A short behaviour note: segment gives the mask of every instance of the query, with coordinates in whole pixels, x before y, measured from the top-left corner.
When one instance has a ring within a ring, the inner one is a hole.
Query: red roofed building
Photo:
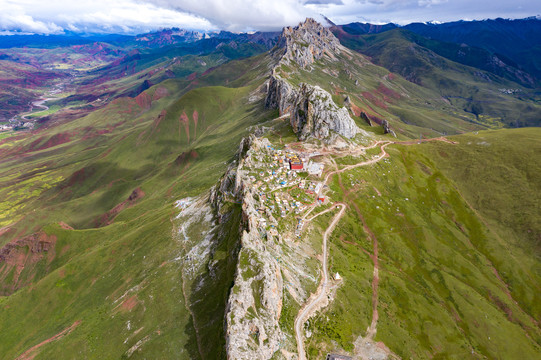
[[[289,160],[290,165],[290,169],[293,170],[303,170],[303,165],[302,161],[297,158],[296,158]]]

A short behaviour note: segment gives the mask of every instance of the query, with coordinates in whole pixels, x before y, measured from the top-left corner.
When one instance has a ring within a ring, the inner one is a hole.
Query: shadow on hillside
[[[241,214],[240,206],[236,206],[224,216],[218,228],[215,232],[213,250],[206,265],[206,271],[196,278],[191,289],[190,302],[190,308],[193,314],[193,321],[185,329],[186,334],[190,335],[190,341],[192,341],[194,329],[197,334],[197,346],[189,348],[191,358],[216,359],[226,359],[225,342],[225,314],[229,293],[233,285],[239,250]],[[225,257],[217,255],[226,253]],[[200,354],[195,352],[198,347]]]

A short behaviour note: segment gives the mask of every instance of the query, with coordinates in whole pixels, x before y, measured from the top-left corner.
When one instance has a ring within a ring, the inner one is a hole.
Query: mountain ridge
[[[80,71],[71,88],[62,90],[43,126],[0,139],[0,288],[5,296],[0,297],[0,352],[9,359],[30,354],[37,359],[70,359],[75,357],[187,359],[273,359],[324,358],[331,353],[363,358],[534,358],[541,353],[540,305],[535,295],[541,284],[539,236],[541,227],[535,208],[541,194],[538,128],[504,129],[501,120],[473,114],[464,104],[490,104],[467,93],[474,78],[482,93],[496,91],[501,109],[509,111],[521,95],[499,93],[500,77],[469,67],[472,77],[455,78],[465,68],[401,37],[386,37],[397,29],[369,35],[373,51],[401,44],[414,61],[426,60],[435,76],[422,78],[421,85],[371,61],[377,60],[345,46],[313,19],[287,29],[275,48],[227,40],[204,40],[210,52],[171,55],[177,46],[133,52],[131,58]],[[430,79],[459,82],[457,98],[433,89]]]

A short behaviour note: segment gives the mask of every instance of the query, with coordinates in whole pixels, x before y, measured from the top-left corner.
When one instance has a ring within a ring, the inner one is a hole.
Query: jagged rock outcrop
[[[274,74],[274,70],[268,82],[266,101],[265,99],[265,106],[268,108],[280,109],[279,110],[280,115],[289,112],[291,107],[297,96],[297,93],[291,85],[287,81],[283,79],[278,75]]]
[[[283,60],[296,62],[300,67],[304,69],[308,68],[311,64],[320,59],[325,55],[334,58],[334,55],[340,53],[342,47],[338,39],[334,36],[330,30],[324,27],[312,18],[307,18],[304,22],[295,27],[285,27],[281,34],[277,45],[279,49],[283,49]]]
[[[372,126],[372,123],[370,119],[366,113],[365,112],[361,112],[360,117],[363,120],[370,126]]]
[[[353,138],[360,130],[350,116],[346,108],[339,108],[334,102],[330,94],[319,87],[306,84],[301,84],[291,111],[290,121],[294,131],[298,136],[300,140],[304,140],[312,136],[320,140],[327,142],[333,142],[337,134],[341,135],[347,138]]]
[[[396,136],[395,132],[391,129],[389,124],[387,120],[383,120],[382,125],[383,129],[385,134],[390,134],[396,137]]]
[[[269,144],[267,139],[260,140],[252,135],[242,141],[239,150],[239,156],[238,167],[231,166],[219,184],[211,191],[210,200],[219,208],[218,203],[222,203],[226,197],[232,197],[242,204],[243,228],[240,244],[241,248],[239,252],[237,268],[234,283],[228,302],[226,316],[226,349],[228,359],[270,359],[278,349],[282,335],[279,324],[282,305],[283,291],[283,281],[279,266],[275,258],[267,251],[262,234],[258,231],[255,202],[253,195],[253,188],[247,172],[243,168],[250,160],[250,156],[252,152],[267,148]]]
[[[267,87],[267,93],[265,104],[266,108],[275,108],[279,110],[280,115],[290,115],[290,121],[294,131],[301,141],[313,137],[328,143],[334,142],[338,134],[351,139],[360,131],[346,109],[337,106],[328,92],[317,86],[302,84],[298,87],[294,86],[279,75],[279,66],[284,63],[289,64],[294,63],[304,69],[308,68],[311,64],[327,55],[331,59],[344,50],[339,41],[331,32],[313,19],[308,18],[306,21],[293,28],[288,26],[283,30],[274,53],[280,56],[277,65],[272,71]]]

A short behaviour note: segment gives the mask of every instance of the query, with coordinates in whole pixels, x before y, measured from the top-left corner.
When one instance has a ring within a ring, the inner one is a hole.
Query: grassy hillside
[[[444,57],[447,51],[453,51],[447,45],[428,40],[402,29],[396,29],[373,35],[344,35],[338,34],[345,45],[370,57],[373,62],[403,76],[409,81],[420,85],[432,91],[432,97],[426,98],[432,101],[439,99],[444,99],[454,107],[474,115],[474,122],[489,126],[493,126],[498,123],[514,127],[539,125],[539,110],[538,99],[531,89],[523,87],[515,82],[481,70],[454,62]],[[521,74],[514,73],[509,69],[499,74],[513,80]],[[477,60],[471,60],[472,64],[479,65]],[[472,58],[476,58],[475,54],[468,53]],[[506,94],[505,89],[514,91]]]
[[[432,142],[419,145],[393,145],[387,148],[390,157],[371,167],[364,167],[335,176],[331,188],[334,192],[333,199],[346,202],[350,207],[346,217],[341,221],[331,240],[330,263],[331,272],[339,272],[344,279],[334,303],[311,323],[312,337],[309,341],[311,354],[315,358],[337,348],[353,351],[353,342],[366,331],[367,322],[371,319],[374,241],[378,241],[379,277],[379,317],[376,339],[382,341],[402,358],[473,358],[535,359],[541,352],[541,330],[538,323],[541,311],[537,298],[541,285],[541,261],[539,207],[541,185],[538,175],[541,164],[534,154],[539,151],[540,129],[486,131],[452,137],[458,144]]]
[[[417,137],[421,134],[426,137],[432,137],[444,134],[453,134],[485,128],[490,125],[477,122],[473,114],[467,112],[442,98],[439,93],[432,89],[409,82],[403,77],[391,72],[383,67],[375,65],[366,57],[354,52],[348,53],[336,54],[334,59],[325,58],[314,64],[314,70],[308,71],[293,66],[281,65],[278,72],[291,83],[297,85],[303,82],[320,86],[333,95],[333,100],[340,106],[348,106],[350,114],[359,126],[365,129],[374,131],[382,125],[383,120],[387,120],[398,136],[404,138]],[[363,113],[370,121],[370,126],[363,117]],[[351,105],[345,103],[347,97]]]
[[[541,65],[539,55],[539,49],[541,45],[539,34],[541,30],[541,21],[537,16],[523,19],[489,19],[481,21],[461,21],[439,24],[429,24],[415,23],[407,25],[406,28],[421,35],[442,41],[452,42],[460,44],[464,43],[486,49],[498,56],[502,56],[512,60],[520,67],[539,78],[541,74]]]
[[[87,86],[78,95],[113,94],[83,116],[56,118],[34,132],[0,137],[0,354],[7,359],[139,358],[172,359],[225,359],[224,313],[237,266],[242,210],[236,200],[226,203],[219,213],[207,204],[209,192],[235,158],[241,139],[259,125],[272,126],[273,142],[296,141],[287,121],[263,106],[272,59],[269,53],[226,62],[220,54],[179,54],[176,60],[149,50],[147,57],[136,54],[89,74]],[[306,343],[310,358],[322,358],[331,350],[353,351],[355,341],[371,322],[375,287],[379,293],[377,338],[403,358],[535,358],[541,352],[540,306],[536,298],[541,286],[539,200],[539,129],[480,131],[489,127],[501,127],[501,122],[464,111],[462,100],[444,99],[432,85],[421,86],[372,63],[360,54],[345,52],[314,64],[312,72],[283,65],[276,71],[294,85],[306,82],[326,88],[339,106],[347,106],[358,125],[380,139],[395,139],[382,133],[381,121],[388,120],[400,139],[468,133],[452,137],[458,144],[434,142],[388,145],[389,159],[333,176],[330,199],[345,203],[348,209],[330,238],[330,272],[339,272],[343,279],[329,308],[308,322],[312,335]],[[301,286],[308,293],[315,290],[321,237],[332,217],[331,212],[315,220],[309,241],[290,253],[291,260],[309,263],[310,280]],[[293,296],[285,295],[280,324],[285,330],[289,350],[294,350],[293,323],[300,305]],[[439,67],[429,67],[436,82],[457,76],[451,86],[469,96],[471,78],[449,63],[448,72],[438,77]],[[380,152],[376,147],[362,156],[327,159],[338,168],[364,160]],[[373,281],[375,243],[379,244],[379,285]],[[226,58],[255,48],[234,49],[220,46]],[[293,270],[287,276],[302,280]],[[99,77],[111,70],[111,78]]]
[[[3,139],[1,145],[1,245],[12,244],[3,248],[0,266],[1,293],[0,304],[2,340],[0,350],[4,357],[13,358],[58,334],[57,340],[45,344],[35,351],[36,359],[85,357],[90,358],[136,358],[142,356],[156,358],[220,358],[224,339],[222,322],[226,298],[234,271],[238,209],[231,209],[218,227],[204,221],[191,232],[196,240],[202,240],[201,231],[208,233],[213,248],[221,255],[197,273],[203,276],[212,267],[221,280],[204,286],[190,278],[184,257],[199,241],[180,246],[177,232],[182,226],[175,217],[180,210],[173,205],[176,200],[190,196],[206,196],[206,192],[219,178],[237,150],[240,140],[250,127],[275,116],[274,112],[263,109],[261,94],[257,89],[263,81],[258,65],[265,69],[266,58],[260,57],[245,64],[234,63],[224,66],[219,79],[237,79],[237,87],[203,86],[189,91],[172,80],[151,88],[135,98],[121,98],[102,109],[82,118],[40,131],[31,137],[20,136]],[[210,294],[214,301],[197,305],[200,298]],[[215,74],[203,81],[218,82]]]

